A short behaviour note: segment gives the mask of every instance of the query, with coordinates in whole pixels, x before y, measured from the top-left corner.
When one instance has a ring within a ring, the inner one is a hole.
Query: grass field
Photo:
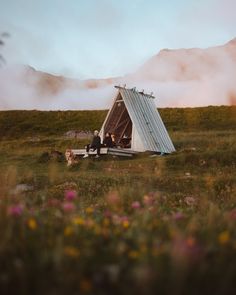
[[[211,107],[191,109],[163,109],[161,112],[177,151],[173,155],[151,157],[147,154],[139,155],[133,159],[122,159],[105,156],[99,159],[90,158],[82,160],[74,167],[67,167],[64,159],[54,159],[49,157],[51,150],[64,152],[66,148],[83,146],[86,140],[68,139],[62,135],[70,129],[92,130],[100,126],[107,112],[0,112],[1,141],[0,146],[0,233],[0,294],[177,294],[233,294],[236,289],[236,140],[235,107]]]

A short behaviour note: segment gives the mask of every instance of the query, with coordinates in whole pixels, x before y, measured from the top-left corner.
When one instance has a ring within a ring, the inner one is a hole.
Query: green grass
[[[34,112],[16,112],[18,119],[7,128],[2,128],[2,139],[0,143],[0,230],[1,234],[0,247],[0,294],[210,294],[232,294],[236,287],[235,279],[236,267],[236,236],[235,232],[236,214],[236,130],[232,122],[236,119],[228,114],[236,109],[225,107],[200,109],[171,109],[161,110],[164,119],[169,127],[171,137],[178,151],[168,156],[151,158],[147,154],[139,155],[133,159],[122,159],[105,156],[99,159],[92,158],[83,160],[73,167],[67,167],[65,161],[49,160],[42,161],[42,155],[55,149],[64,153],[67,147],[80,147],[86,142],[63,137],[63,133],[71,129],[85,129],[83,124],[78,119],[81,114],[74,112],[73,121],[66,112],[35,112],[35,121],[30,117]],[[92,130],[100,126],[105,112],[97,117],[91,113]],[[73,201],[67,201],[64,193],[69,190],[78,194]],[[22,206],[18,215],[12,211],[14,206]],[[64,118],[61,123],[56,119],[57,113],[61,113]],[[215,119],[214,115],[217,110],[221,113],[221,119]],[[29,127],[28,131],[22,127],[28,119]],[[39,141],[32,141],[31,136],[39,136]],[[199,118],[197,123],[192,117],[193,113]],[[48,123],[53,121],[56,130]],[[43,128],[35,133],[41,123]],[[182,120],[189,116],[191,121]],[[58,126],[64,126],[62,130]]]
[[[53,135],[60,136],[69,130],[83,130],[85,131],[98,129],[101,127],[108,110],[100,111],[38,111],[0,111],[0,134],[1,138],[18,138],[24,136],[43,136]],[[169,131],[173,131],[208,130],[236,130],[236,106],[209,106],[211,107],[191,108],[164,108],[159,110],[164,122],[166,125]]]

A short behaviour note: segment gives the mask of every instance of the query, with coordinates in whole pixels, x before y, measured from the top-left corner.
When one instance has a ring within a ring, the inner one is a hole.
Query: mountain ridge
[[[103,109],[109,107],[115,94],[114,85],[119,84],[125,84],[129,87],[135,86],[139,89],[144,89],[148,92],[154,92],[154,95],[158,96],[158,106],[167,107],[201,106],[208,105],[236,104],[236,37],[225,44],[204,49],[199,48],[181,49],[162,49],[155,55],[150,58],[133,73],[127,74],[122,77],[115,77],[99,79],[91,79],[81,80],[52,74],[37,70],[31,66],[11,66],[0,70],[0,109],[95,109]]]

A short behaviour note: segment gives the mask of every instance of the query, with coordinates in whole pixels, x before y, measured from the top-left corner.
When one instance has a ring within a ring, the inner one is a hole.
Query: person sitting
[[[131,138],[126,135],[124,135],[122,139],[121,137],[120,144],[122,148],[130,148],[131,146]]]
[[[95,129],[93,138],[90,145],[89,143],[86,147],[86,152],[84,156],[82,157],[85,158],[89,157],[89,150],[92,149],[93,149],[93,151],[97,150],[97,153],[96,158],[99,158],[100,156],[101,140],[100,135],[99,137],[99,132],[96,130]]]
[[[117,145],[116,146],[116,141],[115,134],[113,133],[111,134],[112,142],[113,146],[111,147],[116,147]]]
[[[111,148],[113,147],[113,143],[111,135],[109,132],[107,132],[103,141],[103,142],[102,146],[104,147]]]

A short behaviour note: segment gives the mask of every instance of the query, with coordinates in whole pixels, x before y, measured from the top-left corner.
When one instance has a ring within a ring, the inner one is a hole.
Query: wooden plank
[[[122,153],[116,152],[108,152],[109,155],[113,155],[127,157],[133,157],[133,154]]]
[[[111,152],[127,153],[128,154],[135,154],[139,153],[130,149],[116,148],[109,148],[108,151],[108,153]]]
[[[101,148],[101,155],[109,154],[110,155],[128,157],[133,157],[133,156],[138,153],[134,151],[129,149],[115,148]],[[71,154],[74,156],[83,156],[86,152],[86,150],[84,149],[68,149],[66,152],[66,154]],[[97,153],[96,149],[95,151],[90,150],[89,153],[89,155],[96,155]],[[68,159],[72,157],[68,157],[67,161],[68,161],[69,164],[69,160]]]
[[[86,149],[71,149],[71,151],[73,154],[74,155],[84,155],[86,153]],[[108,148],[101,148],[100,153],[101,154],[107,154],[108,150]],[[97,150],[93,151],[94,150],[90,150],[89,153],[89,155],[95,155],[97,154]]]

